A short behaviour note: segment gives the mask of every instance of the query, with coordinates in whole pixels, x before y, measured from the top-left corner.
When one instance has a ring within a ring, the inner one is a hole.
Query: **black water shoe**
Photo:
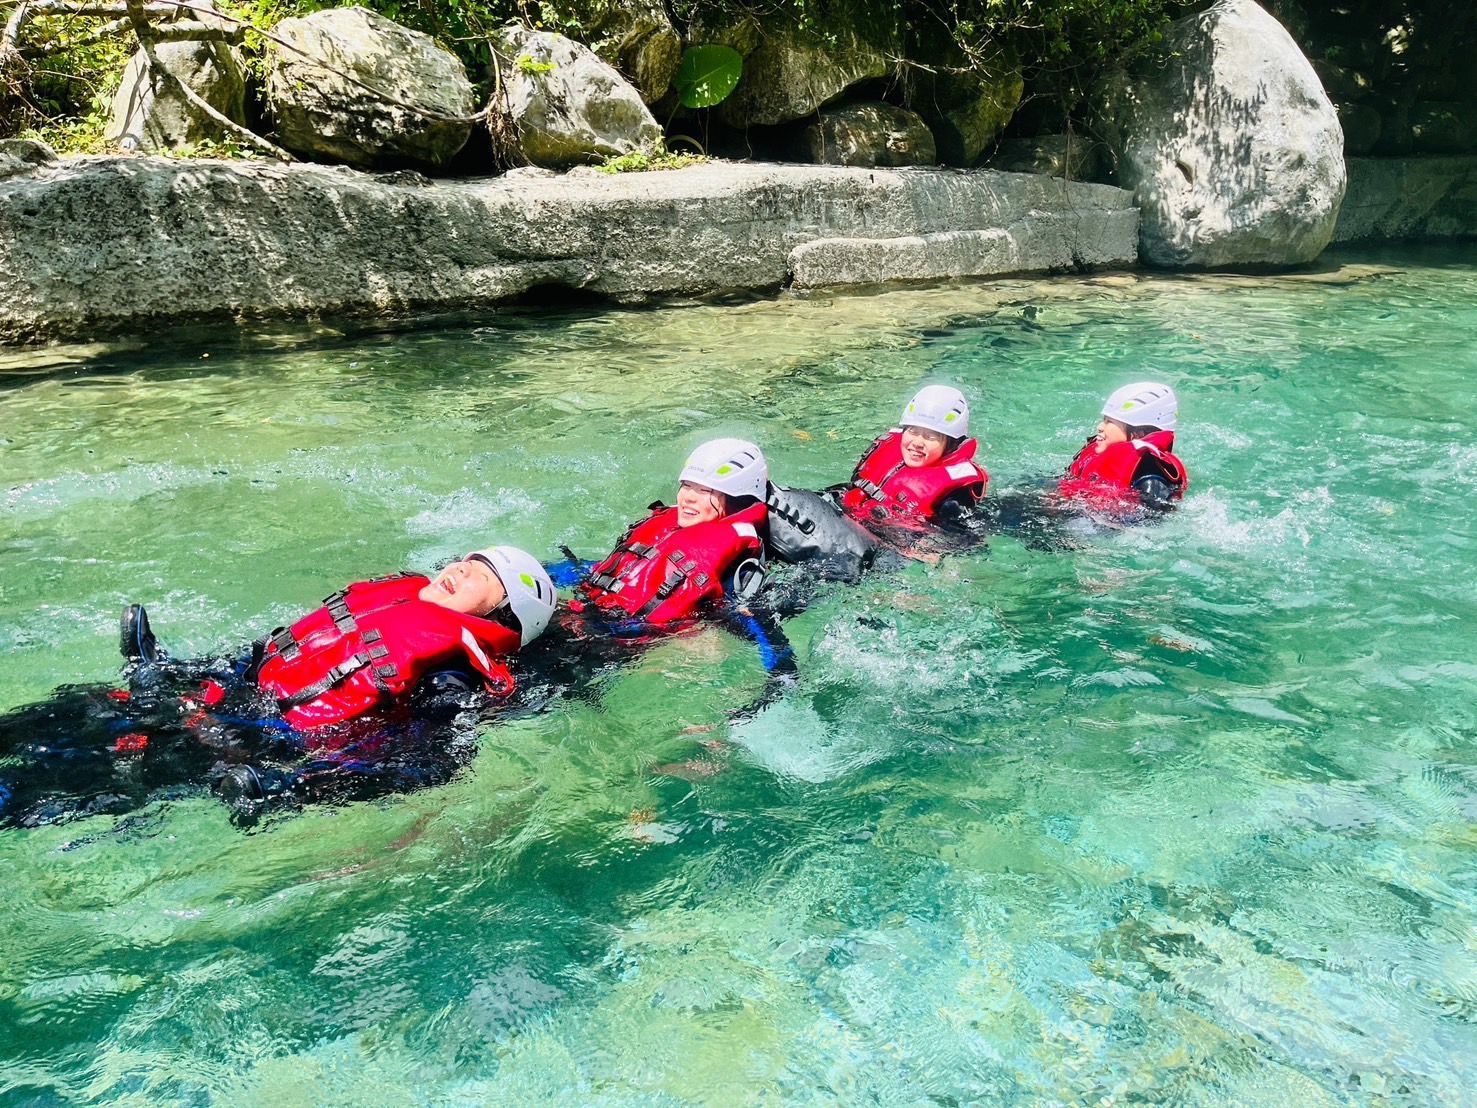
[[[214,783],[214,790],[229,809],[231,821],[238,826],[249,827],[257,821],[266,805],[266,793],[256,769],[246,763],[229,767]]]
[[[130,604],[123,611],[120,624],[120,650],[125,659],[131,662],[142,662],[153,664],[168,660],[168,653],[160,648],[150,626],[145,608],[139,604]]]

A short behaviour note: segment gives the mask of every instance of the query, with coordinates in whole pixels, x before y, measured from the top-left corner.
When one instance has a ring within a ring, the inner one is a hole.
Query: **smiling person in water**
[[[1161,511],[1171,508],[1182,496],[1189,481],[1183,463],[1172,452],[1178,413],[1177,397],[1170,386],[1154,382],[1139,382],[1119,388],[1106,400],[1096,432],[1075,458],[1058,484],[1062,495],[1111,514],[1131,513],[1143,507]]]
[[[240,817],[251,818],[272,795],[297,801],[352,798],[444,782],[466,757],[470,743],[453,743],[452,723],[479,709],[506,703],[516,684],[507,659],[542,634],[556,606],[554,585],[536,558],[511,546],[493,546],[468,555],[431,576],[404,574],[357,582],[329,596],[321,607],[257,640],[248,659],[175,661],[159,649],[142,606],[125,609],[120,637],[131,687],[68,687],[49,700],[0,716],[0,824],[38,824],[89,812],[128,810],[163,789],[212,780]]]
[[[764,580],[763,533],[767,519],[768,467],[760,448],[750,442],[726,437],[705,443],[692,452],[680,473],[675,507],[652,503],[649,516],[632,525],[607,557],[595,564],[579,583],[569,609],[586,619],[601,623],[616,631],[682,623],[718,607],[725,598],[742,600],[752,597]]]

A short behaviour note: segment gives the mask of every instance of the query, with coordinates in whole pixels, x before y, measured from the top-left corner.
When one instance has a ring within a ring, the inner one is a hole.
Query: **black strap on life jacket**
[[[887,472],[880,483],[876,483],[863,479],[858,475],[853,478],[852,485],[860,489],[870,498],[880,502],[885,502],[887,498],[883,488],[888,481],[905,467],[906,462],[900,462]]]
[[[677,589],[682,586],[697,567],[697,559],[689,559],[684,562],[684,553],[680,550],[675,550],[668,555],[668,560],[673,566],[667,578],[655,591],[650,599],[634,614],[636,618],[646,618]],[[692,580],[701,588],[706,587],[710,579],[705,573],[697,573]]]

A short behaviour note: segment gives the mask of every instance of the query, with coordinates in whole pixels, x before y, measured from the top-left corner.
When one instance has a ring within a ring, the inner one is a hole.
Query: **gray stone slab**
[[[1382,158],[1347,158],[1348,185],[1333,236],[1333,242],[1451,239],[1477,237],[1477,156]]]
[[[780,289],[796,266],[810,286],[1132,265],[1138,216],[1127,193],[1115,188],[1018,174],[919,168],[888,170],[714,162],[677,171],[611,175],[582,170],[565,175],[433,184],[415,174],[370,174],[343,168],[256,162],[96,157],[65,159],[0,178],[0,341],[15,343],[141,331],[159,324],[237,318],[281,318],[486,308],[542,285],[584,289],[627,302],[653,296]],[[791,258],[797,247],[818,240],[847,240],[808,257]]]

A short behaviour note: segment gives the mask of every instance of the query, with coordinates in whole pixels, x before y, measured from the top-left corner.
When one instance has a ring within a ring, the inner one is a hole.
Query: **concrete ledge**
[[[1404,158],[1347,158],[1348,185],[1333,236],[1333,242],[1452,239],[1477,237],[1477,156]]]
[[[543,285],[579,288],[626,301],[662,295],[779,289],[792,275],[805,287],[1130,265],[1136,258],[1137,216],[1130,194],[1114,188],[1024,174],[938,169],[875,170],[828,167],[712,163],[677,171],[608,175],[590,172],[435,184],[414,174],[372,174],[321,166],[127,157],[65,159],[0,178],[0,342],[82,339],[188,321],[485,308]]]

